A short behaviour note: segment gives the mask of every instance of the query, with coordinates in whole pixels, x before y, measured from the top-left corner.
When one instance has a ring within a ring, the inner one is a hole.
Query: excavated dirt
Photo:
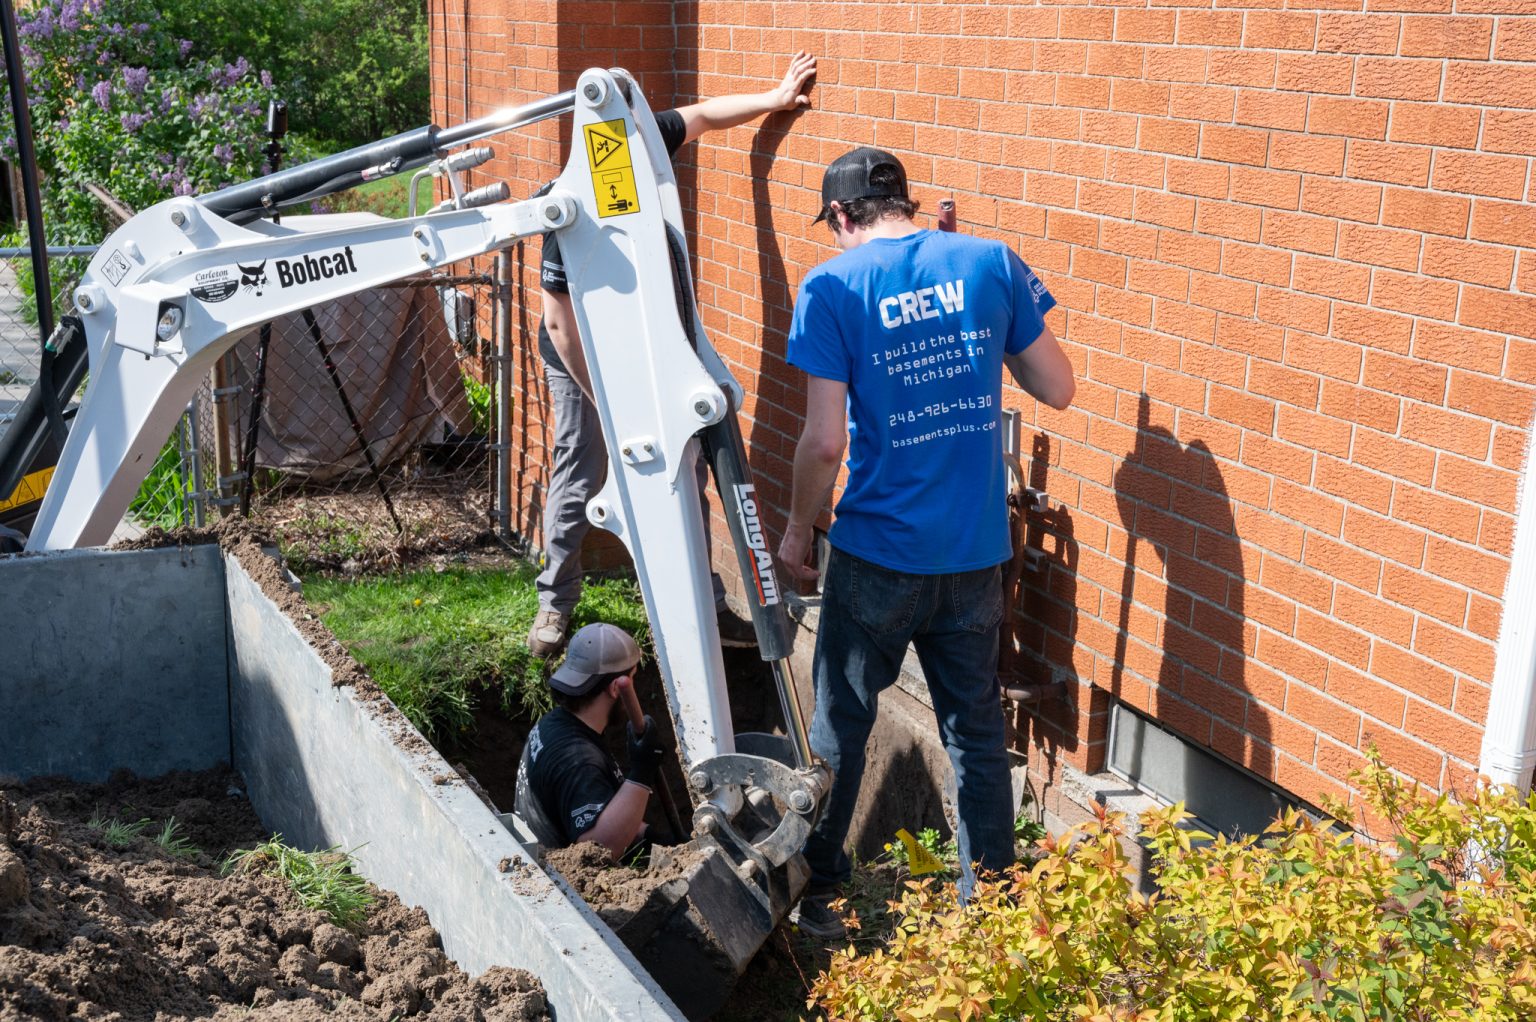
[[[656,890],[671,881],[686,877],[701,860],[703,853],[690,849],[681,849],[644,869],[614,865],[605,849],[591,842],[580,842],[570,847],[545,852],[543,858],[548,866],[558,871],[611,928],[617,931],[647,905]]]
[[[267,837],[230,771],[217,771],[140,781],[124,776],[100,787],[45,781],[0,787],[0,1022],[90,1019],[106,1022],[179,1022],[192,1019],[371,1020],[407,1017],[432,1022],[525,1022],[549,1017],[537,978],[519,969],[496,969],[472,980],[447,959],[424,911],[404,907],[395,896],[381,891],[364,924],[351,931],[332,924],[319,912],[302,909],[281,881],[258,874],[221,875],[219,866],[233,849],[252,846]],[[92,817],[155,823],[120,848],[110,847]],[[152,833],[173,816],[196,851],[179,858],[155,844]]]

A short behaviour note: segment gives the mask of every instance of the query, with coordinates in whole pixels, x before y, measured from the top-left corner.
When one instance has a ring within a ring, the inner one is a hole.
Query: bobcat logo
[[[245,290],[254,291],[256,297],[262,297],[264,287],[268,284],[269,280],[265,271],[266,259],[254,266],[236,265],[241,273],[241,285]]]

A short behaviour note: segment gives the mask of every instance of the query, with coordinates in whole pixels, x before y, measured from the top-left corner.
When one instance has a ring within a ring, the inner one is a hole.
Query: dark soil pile
[[[103,786],[40,782],[0,788],[0,1021],[83,1019],[168,1022],[190,1019],[370,1020],[397,1017],[436,1022],[518,1022],[547,1018],[545,998],[536,978],[522,970],[496,969],[472,980],[447,959],[425,913],[381,891],[364,924],[352,931],[335,926],[320,912],[302,909],[280,880],[257,874],[220,875],[219,864],[236,848],[254,846],[266,837],[233,772],[216,771],[143,781],[123,777]],[[110,847],[97,820],[155,821],[121,848]],[[172,816],[195,849],[179,857],[155,843],[154,834]]]
[[[704,854],[696,850],[681,846],[676,849],[657,849],[654,862],[644,869],[613,865],[606,849],[588,840],[565,848],[544,852],[544,862],[559,872],[611,928],[618,931],[647,905],[657,890],[672,881],[686,878]]]

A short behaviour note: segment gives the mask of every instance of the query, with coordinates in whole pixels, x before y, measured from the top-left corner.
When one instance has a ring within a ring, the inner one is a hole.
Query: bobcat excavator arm
[[[651,111],[627,72],[588,70],[571,92],[450,129],[426,128],[205,196],[171,199],[135,216],[102,245],[72,297],[88,349],[89,383],[26,546],[32,551],[105,543],[195,389],[239,336],[278,316],[505,247],[518,239],[557,230],[610,461],[607,484],[587,508],[590,520],[620,538],[634,557],[683,762],[695,798],[695,840],[711,848],[717,865],[712,908],[693,902],[707,942],[738,971],[797,898],[807,875],[799,854],[829,783],[825,768],[812,760],[788,659],[791,634],[762,530],[736,417],[742,393],[706,337],[697,315],[675,179]],[[445,149],[568,111],[573,113],[571,156],[552,189],[540,198],[501,203],[504,187],[465,195],[453,177],[455,200],[426,215],[391,221],[369,215],[285,216],[280,225],[258,217],[261,211],[444,159]],[[693,465],[700,455],[709,458],[732,531],[764,659],[772,662],[789,738],[733,734]]]

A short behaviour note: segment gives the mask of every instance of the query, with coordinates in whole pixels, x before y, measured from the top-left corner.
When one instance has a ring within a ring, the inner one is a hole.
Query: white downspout
[[[1514,544],[1505,592],[1488,716],[1480,757],[1480,772],[1497,784],[1513,785],[1526,793],[1536,766],[1536,421],[1530,431],[1517,506]]]

